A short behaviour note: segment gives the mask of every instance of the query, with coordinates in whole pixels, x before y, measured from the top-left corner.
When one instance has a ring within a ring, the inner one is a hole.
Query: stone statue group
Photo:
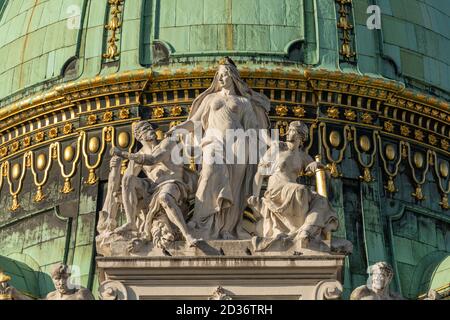
[[[136,153],[125,152],[113,147],[106,197],[97,228],[97,252],[104,255],[111,255],[111,243],[126,240],[128,253],[132,253],[147,245],[167,253],[176,242],[186,244],[186,248],[199,246],[201,242],[214,241],[253,240],[255,251],[263,251],[278,243],[298,244],[297,248],[308,248],[329,238],[329,234],[338,228],[338,219],[325,194],[296,182],[300,173],[316,173],[324,170],[324,166],[305,152],[304,144],[308,140],[309,130],[305,123],[298,121],[291,122],[287,131],[285,142],[275,140],[255,164],[249,161],[250,140],[236,141],[226,148],[224,140],[227,130],[268,130],[270,102],[264,95],[254,91],[241,79],[235,64],[231,59],[225,58],[221,62],[210,87],[196,98],[191,109],[188,120],[170,129],[163,141],[158,141],[155,126],[145,121],[138,122],[133,128],[135,137],[142,146]],[[393,276],[393,269],[382,261],[371,267],[368,284],[358,288],[351,294],[351,299],[397,299],[389,291],[389,284]],[[179,131],[193,133],[196,123],[200,123],[202,128],[201,147],[203,156],[199,172],[191,170],[188,166],[174,161],[173,156],[179,144]],[[47,299],[68,300],[93,300],[92,294],[84,288],[69,288],[70,272],[67,265],[56,265],[52,275],[56,290],[47,295]],[[8,284],[10,278],[0,273],[0,297],[14,299],[29,299]],[[251,208],[253,215],[263,223],[257,234],[251,234],[243,228],[244,209]],[[238,150],[244,162],[232,163],[225,161]],[[101,299],[114,299],[114,290],[110,288],[107,294],[100,294]],[[346,254],[351,250],[351,244],[347,241],[342,246]],[[122,176],[121,169],[123,160],[128,160],[127,169]],[[260,195],[265,181],[267,180],[265,193]],[[193,211],[188,209],[193,201]],[[220,161],[205,161],[212,158]]]
[[[199,241],[218,240],[244,240],[252,237],[243,227],[243,214],[246,207],[250,207],[255,217],[262,219],[263,227],[260,236],[259,247],[266,247],[276,239],[288,239],[307,248],[311,241],[319,242],[338,227],[337,215],[325,197],[296,181],[300,173],[313,173],[324,168],[321,163],[313,160],[303,148],[309,133],[307,125],[299,121],[290,123],[285,142],[274,141],[256,164],[250,163],[249,140],[237,141],[230,148],[225,147],[224,139],[228,130],[269,130],[268,114],[270,103],[267,97],[251,89],[241,78],[234,62],[228,57],[221,61],[211,86],[196,98],[192,105],[188,120],[170,129],[162,141],[158,143],[155,126],[143,120],[134,126],[134,135],[143,147],[135,153],[129,153],[113,147],[107,195],[98,226],[99,237],[97,242],[99,247],[113,237],[128,235],[131,239],[130,250],[134,250],[144,243],[153,243],[156,248],[168,249],[173,242],[183,240],[190,246],[196,246]],[[203,159],[198,173],[191,170],[185,165],[175,163],[172,157],[179,141],[177,132],[192,133],[197,123],[201,123],[203,134],[200,145],[202,149]],[[226,161],[233,152],[244,158],[244,162],[230,163]],[[126,221],[122,226],[117,226],[118,212],[123,212]],[[124,159],[129,161],[126,171],[121,177],[121,163]],[[267,189],[262,197],[260,193],[265,178],[268,178]],[[194,203],[193,213],[189,217],[189,203],[192,199]],[[205,161],[213,157],[216,161]]]

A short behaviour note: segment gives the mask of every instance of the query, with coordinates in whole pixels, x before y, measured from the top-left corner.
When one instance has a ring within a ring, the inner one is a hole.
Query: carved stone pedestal
[[[344,262],[344,255],[302,249],[289,254],[258,253],[258,255],[250,255],[250,251],[241,255],[158,256],[97,257],[97,264],[100,270],[103,283],[100,288],[100,293],[104,299],[194,299],[295,299],[313,300],[320,299],[338,299],[342,293],[341,274]]]

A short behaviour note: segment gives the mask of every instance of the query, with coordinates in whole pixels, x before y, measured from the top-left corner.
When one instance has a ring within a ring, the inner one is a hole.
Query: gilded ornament
[[[0,150],[0,155],[1,157],[5,157],[8,153],[8,149],[5,145],[5,147],[2,147]]]
[[[415,139],[419,141],[423,141],[424,137],[424,134],[422,130],[418,129],[414,131]]]
[[[33,200],[35,201],[33,202],[40,202],[44,200],[45,198],[45,196],[42,190],[42,186],[38,186],[37,192]]]
[[[405,159],[408,157],[408,151],[406,145],[403,145],[402,148],[402,158]]]
[[[23,138],[22,143],[23,147],[25,147],[25,148],[30,146],[31,144],[31,137],[29,136],[27,136]]]
[[[87,120],[87,124],[89,125],[93,125],[97,123],[97,116],[94,114],[92,114],[88,116]]]
[[[448,141],[448,140],[443,139],[442,141],[441,139],[441,147],[446,151],[448,150],[450,145]]]
[[[37,157],[36,166],[38,170],[43,170],[45,167],[47,163],[47,159],[45,154],[42,153]]]
[[[74,148],[70,145],[64,149],[64,160],[68,162],[71,162],[74,158],[75,151]]]
[[[15,152],[19,150],[20,146],[20,145],[19,141],[14,141],[11,145],[11,152]]]
[[[180,116],[182,113],[182,108],[179,106],[175,106],[170,109],[170,115],[176,117],[176,116]]]
[[[176,126],[182,122],[178,120],[176,121],[171,121],[169,124],[169,129],[171,129],[171,128]]]
[[[100,147],[100,141],[98,137],[92,137],[89,141],[88,147],[90,152],[93,153],[97,153]]]
[[[124,108],[119,111],[119,119],[124,120],[124,119],[128,119],[130,115],[129,109]]]
[[[36,133],[35,138],[36,142],[42,142],[45,138],[45,133],[41,131],[41,132]]]
[[[90,169],[89,172],[88,178],[86,182],[86,184],[91,185],[92,185],[96,184],[99,179],[96,175],[94,169]]]
[[[304,108],[305,107],[299,106],[297,106],[293,108],[293,112],[295,116],[295,117],[299,117],[300,118],[304,117],[306,112]]]
[[[329,118],[338,119],[339,117],[340,112],[339,111],[336,107],[331,107],[327,109],[327,115]]]
[[[428,140],[431,145],[433,145],[433,146],[437,144],[438,140],[435,135],[430,134],[428,137]]]
[[[391,177],[390,176],[387,184],[387,186],[385,186],[385,188],[388,192],[393,193],[399,192],[398,191],[398,190],[395,185],[394,182],[393,178]]]
[[[373,120],[373,118],[371,114],[366,112],[367,113],[363,113],[361,117],[362,122],[368,124],[372,124]]]
[[[153,118],[162,118],[164,115],[164,108],[160,107],[157,107],[153,109],[152,114]]]
[[[120,7],[124,0],[109,0],[109,4],[111,5],[110,12],[111,17],[108,23],[104,28],[111,32],[108,41],[107,53],[102,56],[106,59],[110,59],[111,60],[115,58],[119,55],[117,44],[116,44],[118,40],[116,36],[118,31],[122,25],[120,15],[122,12]]]
[[[345,116],[347,120],[352,121],[354,121],[357,117],[356,112],[352,110],[348,109],[346,109],[344,113],[344,117]]]
[[[335,178],[339,178],[343,176],[344,175],[340,173],[337,166],[336,162],[333,161],[331,164],[327,164],[326,167],[326,169],[330,171],[330,173],[331,177]]]
[[[286,136],[287,132],[287,129],[289,125],[287,121],[277,121],[275,125],[275,128],[279,130],[279,134],[281,138],[282,137]]]
[[[67,194],[73,191],[74,190],[71,184],[70,178],[65,178],[64,184],[62,190],[60,191],[64,194]]]
[[[51,145],[50,149],[51,155],[51,156],[53,159],[57,159],[58,155],[58,147],[57,149],[56,145]]]
[[[105,141],[109,143],[110,142],[112,141],[112,129],[113,131],[112,127],[107,127],[105,131]]]
[[[56,138],[58,135],[58,128],[55,127],[50,129],[48,134],[50,138]]]
[[[369,183],[375,180],[374,179],[372,176],[371,172],[369,168],[365,167],[364,169],[363,176],[358,177],[365,182],[368,183]]]
[[[365,152],[367,152],[369,151],[371,147],[371,143],[369,138],[365,135],[364,135],[362,136],[361,136],[359,141],[361,149]]]
[[[395,159],[396,155],[396,149],[393,145],[389,144],[386,147],[385,152],[387,159],[391,161]]]
[[[450,208],[449,203],[448,195],[447,194],[443,194],[441,200],[441,202],[439,204],[441,205],[442,209],[447,210]]]
[[[4,162],[4,164],[3,162],[0,168],[1,170],[0,174],[4,177],[8,176],[7,175],[8,166],[8,162]]]
[[[435,165],[434,161],[434,157],[433,154],[429,153],[431,154],[427,154],[429,155],[429,164],[430,166],[434,166]]]
[[[103,121],[105,122],[109,122],[113,120],[113,113],[112,111],[108,111],[104,113],[103,116]]]
[[[297,89],[297,83],[298,85],[297,81],[292,81],[292,80],[288,82],[288,85],[290,89]]]
[[[161,129],[157,129],[156,132],[157,140],[163,140],[164,138],[164,133]]]
[[[388,121],[384,122],[384,127],[387,132],[393,132],[394,130],[394,125],[391,121]]]
[[[31,166],[31,155],[33,154],[29,153],[26,153],[25,156],[25,166],[28,168],[32,167]]]
[[[425,199],[421,186],[422,185],[417,185],[416,189],[414,190],[416,191],[411,194],[411,195],[417,199],[415,200],[421,201]]]
[[[409,136],[411,131],[410,131],[409,127],[405,125],[401,125],[400,129],[401,135],[405,136]]]
[[[126,132],[121,132],[118,136],[118,145],[122,148],[127,148],[129,145],[130,138],[128,133]]]
[[[13,195],[12,204],[10,208],[9,209],[14,212],[15,211],[17,211],[20,207],[20,205],[18,201],[18,197],[17,195]]]
[[[424,163],[424,157],[422,153],[418,152],[416,152],[413,157],[414,163],[416,167],[416,168],[421,169],[423,167]]]
[[[336,148],[337,147],[340,145],[341,141],[341,136],[339,132],[337,131],[333,131],[330,133],[329,140],[331,145]]]
[[[13,179],[17,180],[20,176],[21,172],[21,165],[18,163],[17,163],[13,165],[12,170],[12,175]]]
[[[441,161],[439,167],[440,173],[443,178],[447,178],[449,174],[449,167],[447,162],[443,161]]]
[[[70,134],[70,132],[71,134],[73,130],[73,126],[72,123],[68,123],[64,125],[63,129],[63,133],[66,135]]]
[[[275,107],[276,116],[277,115],[283,117],[287,115],[288,111],[288,108],[284,105],[279,105]]]

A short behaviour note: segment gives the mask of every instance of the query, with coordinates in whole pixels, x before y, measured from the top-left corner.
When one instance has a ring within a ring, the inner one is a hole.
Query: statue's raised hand
[[[110,155],[113,157],[116,156],[125,159],[130,159],[130,153],[122,151],[120,149],[116,147],[112,147],[110,151]]]
[[[110,150],[110,155],[111,157],[116,156],[122,157],[121,156],[122,151],[118,148],[114,146],[114,148],[113,146]]]
[[[315,173],[314,172],[320,169],[324,169],[326,167],[320,162],[316,161],[312,162],[307,166],[305,171],[307,172],[309,172],[307,171]]]

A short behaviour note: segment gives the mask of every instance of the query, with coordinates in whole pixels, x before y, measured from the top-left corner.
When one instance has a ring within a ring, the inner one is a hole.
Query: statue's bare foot
[[[311,237],[305,232],[303,231],[299,234],[298,239],[300,243],[300,247],[303,248],[308,248],[310,243]]]
[[[204,240],[200,238],[199,239],[191,237],[192,236],[188,236],[187,238],[186,236],[186,241],[190,248],[191,247],[197,247],[198,243]]]
[[[300,247],[303,248],[308,248],[310,243],[310,241],[309,237],[300,237],[299,242],[300,240]]]
[[[114,233],[122,234],[127,233],[131,233],[137,231],[135,224],[131,223],[127,223],[119,227],[114,230]]]

